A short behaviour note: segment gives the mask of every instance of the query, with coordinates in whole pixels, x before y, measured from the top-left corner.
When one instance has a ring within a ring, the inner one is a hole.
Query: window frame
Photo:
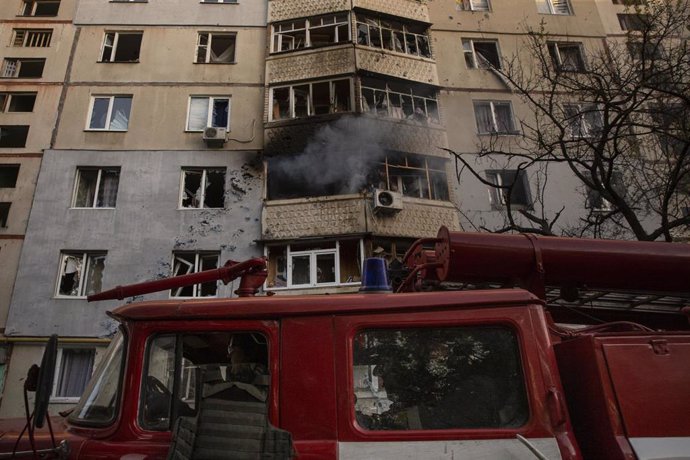
[[[378,88],[371,86],[367,86],[365,81],[361,80],[359,86],[359,95],[360,105],[359,109],[362,113],[371,115],[382,118],[400,119],[405,120],[409,118],[401,109],[403,97],[410,98],[412,103],[412,108],[413,114],[416,113],[416,108],[415,101],[421,99],[425,102],[422,111],[426,121],[433,124],[441,124],[441,120],[438,97],[434,98],[423,95],[415,94],[413,91],[414,84],[409,86],[409,93],[404,93],[397,91],[391,89],[388,82],[384,82],[384,88]],[[375,103],[373,108],[369,107],[367,111],[363,103],[368,103],[363,93],[365,91],[371,91],[375,99],[377,92],[382,93],[385,98],[381,101],[386,103],[386,114],[378,110]],[[397,97],[401,107],[396,106],[391,100],[391,96]],[[435,107],[435,111],[429,109],[429,101],[431,101]],[[400,111],[394,110],[400,108]],[[437,97],[439,93],[435,93]]]
[[[44,29],[22,28],[14,28],[12,31],[12,38],[11,42],[13,47],[45,48],[51,47],[53,29]]]
[[[504,179],[503,174],[507,174],[515,172],[519,176],[516,180],[516,185],[519,183],[523,189],[523,193],[526,199],[527,203],[510,203],[510,209],[532,209],[534,204],[528,175],[526,170],[522,169],[495,169],[485,171],[487,180],[495,185],[489,187],[489,198],[492,208],[496,210],[508,209],[507,196],[504,194],[508,192],[502,188]],[[511,198],[515,197],[515,186],[513,186],[513,191]]]
[[[85,131],[98,132],[128,132],[131,119],[133,100],[133,95],[129,94],[101,95],[95,94],[97,95],[91,95],[88,112],[89,116],[87,117]],[[114,105],[115,98],[128,98],[130,101],[130,109],[127,115],[127,129],[114,129],[110,128]],[[96,99],[108,99],[108,110],[106,115],[105,126],[102,128],[94,128],[90,127],[93,116],[93,112]]]
[[[9,217],[12,205],[12,202],[0,201],[0,229],[5,229],[9,227],[9,221],[10,221]]]
[[[141,62],[141,49],[143,42],[143,38],[144,32],[136,30],[106,30],[104,33],[99,55],[98,63],[127,64],[133,64]],[[128,61],[116,61],[115,59],[120,35],[138,35],[141,37],[139,43],[139,56],[136,60]],[[109,45],[111,49],[109,60],[104,60],[104,53],[107,46],[107,39],[110,34],[114,35],[112,45]]]
[[[224,128],[230,133],[230,127],[232,103],[231,101],[232,97],[230,95],[224,96],[214,96],[194,95],[190,95],[188,99],[187,115],[185,123],[185,132],[203,132],[206,127],[211,127]],[[203,129],[190,129],[190,119],[192,103],[192,99],[207,99],[209,103],[208,103],[206,123]],[[211,124],[213,112],[213,105],[216,100],[223,100],[223,99],[228,101],[228,114],[226,126],[214,126]]]
[[[197,38],[193,63],[196,64],[230,65],[237,63],[237,39],[238,33],[234,31],[226,31],[228,32],[218,31],[214,32],[210,31],[199,31],[197,34]],[[221,36],[233,37],[234,41],[234,47],[232,60],[228,62],[212,62],[210,59],[210,55],[212,47],[213,37],[214,35]],[[206,47],[204,61],[198,61],[199,49],[202,45]],[[208,42],[205,46],[200,44],[202,35],[208,35]]]
[[[36,79],[43,78],[43,73],[45,69],[46,58],[23,58],[5,57],[3,60],[1,72],[0,79]],[[31,63],[41,63],[41,68],[40,75],[32,76],[20,75],[23,62],[24,63]],[[14,69],[12,75],[8,75],[8,70],[12,68],[12,65]]]
[[[514,135],[519,134],[511,100],[473,100],[473,106],[475,117],[475,124],[477,128],[477,134],[481,136],[484,135]],[[477,115],[477,106],[482,104],[489,104],[492,116],[492,125],[493,131],[485,132],[479,130],[479,127]],[[496,105],[507,105],[510,112],[510,119],[512,130],[502,131],[497,130],[499,126],[498,122],[498,118],[496,114]]]
[[[90,366],[91,368],[89,376],[82,390],[82,394],[87,387],[90,380],[96,367],[95,361],[96,353],[96,346],[89,346],[70,345],[58,347],[57,355],[54,374],[54,379],[49,399],[51,403],[75,403],[79,401],[82,395],[72,397],[66,396],[56,396],[56,392],[60,383],[59,375],[60,377],[65,350],[92,350],[92,354]]]
[[[359,46],[383,50],[387,52],[394,53],[426,59],[433,59],[433,54],[431,48],[430,27],[426,27],[426,33],[418,33],[409,30],[410,24],[403,22],[404,18],[396,18],[396,21],[402,25],[402,29],[393,28],[391,25],[384,25],[381,17],[373,15],[359,13],[361,20],[355,14],[355,26],[354,28],[357,33],[357,39],[353,42]],[[397,50],[394,42],[390,42],[390,46],[386,46],[383,34],[384,29],[388,31],[391,41],[397,34],[401,34],[403,39],[400,43],[402,50]],[[359,43],[359,30],[360,26],[367,28],[367,43]],[[378,29],[380,46],[373,44],[371,39],[372,35],[372,28]],[[420,40],[421,36],[426,43],[426,48],[428,52],[428,56],[421,53]],[[414,53],[409,47],[408,36],[413,36],[416,50]],[[367,20],[377,24],[368,24]]]
[[[59,9],[61,5],[61,0],[33,0],[31,1],[23,1],[18,16],[23,17],[57,17],[59,14]],[[54,3],[58,4],[58,9],[54,15],[35,15],[39,3]],[[26,10],[29,5],[31,5],[30,14],[26,14]]]
[[[543,14],[563,16],[570,16],[574,15],[573,7],[570,0],[556,0],[564,3],[567,8],[567,12],[559,12],[554,5],[554,0],[537,0],[537,10],[539,14]],[[540,6],[541,4],[546,5],[548,12],[543,10]]]
[[[269,122],[273,122],[327,115],[335,113],[352,113],[354,110],[354,85],[353,78],[347,77],[348,78],[325,79],[285,85],[283,84],[269,87]],[[331,102],[328,114],[318,114],[314,113],[313,90],[313,85],[321,83],[329,83],[329,97],[330,101],[334,100],[335,92],[335,83],[341,81],[348,81],[349,89],[349,94],[348,103],[349,109],[341,112],[334,110],[332,102]],[[289,116],[285,118],[274,118],[274,91],[286,88],[289,90]],[[300,87],[302,86],[309,86],[309,92],[307,102],[307,113],[306,117],[297,117],[295,114],[295,87]]]
[[[501,54],[498,39],[485,39],[463,38],[461,43],[463,47],[463,54],[465,58],[465,62],[467,65],[467,58],[468,54],[471,55],[473,66],[468,68],[468,70],[490,70],[492,66],[497,69],[502,69]],[[484,65],[477,57],[477,52],[475,47],[475,43],[492,44],[495,46],[498,59],[498,66],[494,66],[490,61],[482,56],[491,66],[491,67]],[[465,43],[469,43],[470,49],[465,48]]]
[[[17,132],[21,131],[24,136],[23,141],[20,145],[2,145],[1,140],[1,135],[0,138],[0,149],[15,149],[26,148],[27,142],[29,138],[30,125],[14,125],[4,124],[0,126],[0,136],[2,130],[8,128],[12,129],[16,129]]]
[[[38,94],[37,92],[27,92],[5,91],[0,91],[0,109],[0,113],[33,113],[35,106],[36,101]],[[9,110],[13,97],[32,96],[34,97],[34,99],[31,111],[25,111]]]
[[[70,209],[115,209],[117,205],[117,194],[119,191],[121,172],[121,167],[99,167],[77,166],[76,174]],[[116,202],[115,206],[97,206],[99,193],[103,171],[110,170],[112,171],[117,170],[118,174],[118,191],[116,194],[115,200]],[[90,171],[98,171],[96,182],[94,189],[93,204],[92,206],[77,206],[77,202],[79,186],[82,171]]]
[[[179,255],[194,255],[194,265],[184,274],[194,274],[203,271],[203,262],[202,257],[207,256],[216,255],[216,268],[220,268],[221,250],[195,250],[189,251],[181,250],[179,251],[173,251],[171,266],[171,276],[181,276],[179,275],[175,275],[175,267]],[[178,295],[186,286],[171,289],[167,292],[170,299],[209,299],[218,298],[218,281],[216,281],[216,293],[212,296],[204,296],[198,295],[202,285],[207,283],[199,283],[191,285],[193,294],[189,296]],[[172,294],[172,289],[176,289],[176,294]]]
[[[569,42],[549,41],[547,44],[547,50],[551,58],[553,66],[557,71],[562,72],[582,73],[587,71],[587,67],[582,42]],[[577,48],[578,58],[578,67],[574,69],[568,68],[565,64],[561,53],[561,49],[566,47],[571,48]]]
[[[491,12],[492,10],[491,0],[483,0],[486,4],[486,8],[474,6],[476,1],[483,1],[481,0],[463,0],[457,4],[457,9],[460,11],[476,11]]]
[[[93,258],[99,257],[103,257],[104,265],[104,273],[108,252],[101,250],[89,250],[85,251],[71,250],[62,250],[60,254],[57,279],[54,292],[54,299],[86,299],[88,294],[84,292],[88,283],[85,275],[87,275]],[[66,257],[77,257],[80,256],[82,265],[79,280],[78,291],[78,295],[66,295],[60,293],[60,286],[62,278],[64,274],[65,264]]]
[[[597,131],[603,127],[603,115],[595,103],[582,103],[575,102],[571,103],[567,103],[563,105],[563,112],[566,117],[567,128],[570,139],[591,139],[597,137]],[[596,124],[592,125],[586,116],[589,114],[598,114],[599,129],[598,130]],[[575,133],[572,129],[570,124],[577,121],[578,133]]]
[[[5,164],[0,164],[0,170],[5,170],[6,173],[12,170],[16,171],[16,173],[8,175],[7,177],[13,177],[13,181],[11,180],[7,183],[13,185],[7,185],[3,186],[0,182],[0,189],[6,188],[8,189],[15,188],[18,180],[21,169],[21,164],[15,163],[9,163]]]
[[[348,12],[337,12],[311,16],[303,18],[299,18],[276,22],[271,24],[271,33],[270,54],[297,51],[303,49],[320,48],[326,46],[338,45],[352,41],[351,33],[352,15]],[[317,29],[331,27],[335,28],[336,41],[324,45],[314,46],[311,40],[311,31]],[[293,46],[287,49],[281,49],[284,36],[283,34],[304,30],[305,38],[305,42],[303,46],[297,47]],[[302,21],[304,21],[304,29],[299,28],[295,28],[280,30],[281,26]],[[312,25],[312,21],[316,22],[317,19],[322,19],[329,16],[335,17],[335,22],[327,24],[320,23],[317,25]],[[342,26],[346,26],[347,33],[347,37],[341,39],[339,36],[339,30]],[[348,19],[344,22],[337,22],[337,17],[344,15]]]
[[[206,195],[206,189],[205,185],[207,180],[207,175],[209,171],[222,171],[224,179],[223,194],[226,192],[227,176],[227,168],[223,167],[210,167],[203,166],[199,167],[181,167],[180,184],[180,188],[178,202],[178,210],[193,210],[216,209],[225,209],[225,198],[223,207],[206,207],[204,206]],[[197,171],[202,170],[202,179],[199,187],[202,189],[201,198],[199,201],[202,206],[196,207],[187,207],[183,206],[183,202],[185,194],[185,171]]]

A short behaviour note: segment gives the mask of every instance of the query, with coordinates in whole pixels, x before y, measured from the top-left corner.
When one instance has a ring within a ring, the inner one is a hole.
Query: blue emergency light
[[[367,258],[364,260],[362,272],[362,285],[359,292],[364,293],[377,293],[392,292],[388,279],[385,259],[373,257],[374,258]]]

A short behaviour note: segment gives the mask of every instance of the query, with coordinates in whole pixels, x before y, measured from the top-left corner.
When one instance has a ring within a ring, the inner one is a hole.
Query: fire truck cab
[[[525,288],[308,296],[275,296],[179,301],[148,301],[122,306],[109,313],[121,326],[76,408],[64,420],[52,419],[52,440],[46,430],[34,430],[31,438],[20,435],[21,424],[4,426],[0,444],[0,456],[44,450],[45,454],[80,459],[243,458],[354,459],[690,459],[690,332],[657,332],[643,326],[619,322],[573,332],[555,325],[538,290],[557,281],[548,269],[563,255],[533,239],[521,236],[512,260],[519,265],[523,248],[530,275],[522,280]],[[474,250],[488,254],[472,271],[490,269],[492,255],[507,254],[505,249],[464,245],[462,257],[457,236],[442,229],[433,252],[420,246],[409,256],[411,271],[401,290],[413,290],[421,279],[468,279],[452,261],[460,256],[472,265]],[[289,448],[266,447],[267,438],[288,440]],[[665,258],[672,269],[687,263]],[[190,433],[184,431],[183,421],[192,421]],[[565,269],[560,276],[579,277]],[[65,443],[53,450],[52,442]]]

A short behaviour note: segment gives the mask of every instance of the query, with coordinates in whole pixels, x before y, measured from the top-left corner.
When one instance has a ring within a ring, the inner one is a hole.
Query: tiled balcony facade
[[[316,15],[359,8],[408,19],[425,22],[429,22],[429,15],[426,1],[408,0],[271,0],[269,4],[269,22],[281,21],[305,16],[305,11],[310,15]]]

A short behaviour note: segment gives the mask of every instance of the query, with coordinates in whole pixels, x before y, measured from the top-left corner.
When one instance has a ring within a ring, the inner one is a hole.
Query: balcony
[[[262,239],[267,240],[286,240],[310,237],[321,237],[338,235],[371,233],[380,236],[419,238],[436,236],[439,227],[444,225],[453,230],[459,230],[460,226],[457,212],[453,204],[449,202],[407,198],[403,198],[403,209],[396,214],[390,215],[374,215],[371,204],[371,197],[358,194],[296,199],[265,201],[262,215]]]
[[[321,49],[306,49],[302,51],[296,51],[271,57],[266,62],[267,83],[271,84],[308,79],[314,79],[338,75],[355,73],[355,57],[350,43],[333,48]]]
[[[357,58],[356,58],[359,69],[370,71],[375,73],[438,86],[438,76],[435,62],[429,59],[422,58],[396,53],[388,52],[384,50],[358,46],[356,50]]]
[[[351,10],[350,0],[273,0],[269,2],[269,8],[268,21],[273,22],[315,15]],[[407,0],[400,3],[417,3]]]
[[[353,0],[353,7],[384,13],[393,16],[425,22],[430,22],[427,5],[427,1],[407,0]]]

